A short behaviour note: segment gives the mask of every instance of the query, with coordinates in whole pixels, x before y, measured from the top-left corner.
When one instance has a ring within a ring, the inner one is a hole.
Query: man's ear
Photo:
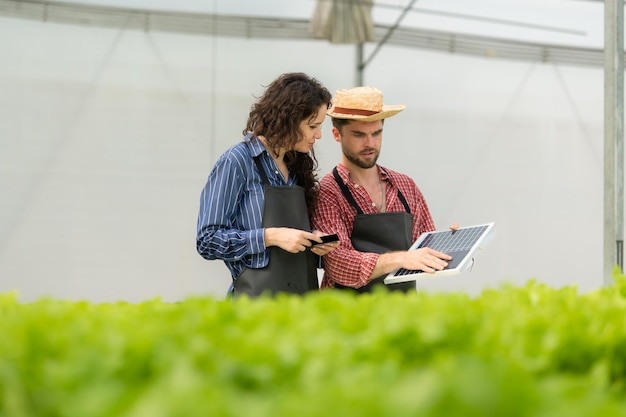
[[[336,142],[340,142],[341,140],[341,134],[339,130],[335,127],[333,127],[331,131],[334,139]]]

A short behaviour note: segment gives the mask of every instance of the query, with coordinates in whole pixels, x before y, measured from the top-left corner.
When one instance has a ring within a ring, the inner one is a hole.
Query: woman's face
[[[303,135],[302,139],[296,143],[293,150],[303,153],[308,153],[314,145],[316,140],[321,139],[322,135],[322,125],[325,119],[327,109],[326,105],[322,105],[318,110],[317,115],[315,119],[308,118],[301,121],[299,127]]]

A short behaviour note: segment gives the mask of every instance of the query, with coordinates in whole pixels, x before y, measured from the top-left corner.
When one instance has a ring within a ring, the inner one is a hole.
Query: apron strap
[[[256,165],[262,180],[263,185],[270,185],[265,171],[262,166],[259,156],[255,156],[257,157],[253,157],[253,159]]]
[[[265,171],[262,166],[260,159],[260,155],[256,155],[258,156],[252,157],[252,158],[254,162],[261,177],[262,183],[263,185],[267,185],[269,186],[270,184]],[[244,141],[244,142],[248,148],[249,150],[250,146],[247,141]]]
[[[362,210],[353,197],[348,188],[342,180],[338,172],[337,167],[334,167],[333,171],[333,175],[344,196],[348,201],[356,210],[358,214],[363,214]],[[399,188],[397,194],[404,207],[406,212],[410,214],[411,213],[409,205]],[[389,176],[389,175],[385,169],[381,167],[385,174]]]
[[[358,205],[347,187],[340,177],[338,173],[337,167],[334,167],[333,171],[333,175],[344,196],[348,201],[356,210],[358,214],[363,214],[363,212],[359,205]]]

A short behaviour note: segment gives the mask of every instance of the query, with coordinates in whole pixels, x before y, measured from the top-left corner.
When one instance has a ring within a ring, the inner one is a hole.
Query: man
[[[372,87],[358,87],[337,91],[333,105],[327,113],[332,119],[332,133],[335,140],[342,145],[342,161],[320,181],[320,194],[316,212],[312,220],[313,228],[328,233],[337,233],[341,240],[338,248],[324,256],[324,271],[321,288],[333,287],[368,292],[377,286],[384,285],[383,280],[387,274],[400,267],[412,270],[422,270],[429,273],[444,269],[451,257],[429,248],[407,251],[411,244],[424,232],[435,230],[435,226],[424,197],[412,178],[377,164],[382,142],[384,120],[404,110],[406,105],[384,105],[382,91]],[[386,285],[388,289],[405,291],[416,290],[415,282]]]

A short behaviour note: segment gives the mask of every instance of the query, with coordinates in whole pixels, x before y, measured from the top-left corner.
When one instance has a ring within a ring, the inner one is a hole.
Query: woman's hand
[[[339,246],[339,242],[333,242],[329,243],[325,243],[319,244],[312,246],[311,251],[315,254],[321,256],[323,256],[330,252],[334,250]]]
[[[310,248],[313,253],[320,256],[324,255],[338,247],[339,242],[323,243],[319,237],[326,234],[318,231],[310,232],[292,228],[280,227],[282,228],[266,228],[264,233],[266,247],[273,246],[277,246],[291,253],[298,253]]]
[[[334,242],[324,243],[314,243],[311,249],[313,253],[319,256],[323,256],[337,248],[339,245],[339,241]],[[312,231],[317,236],[322,236],[327,234],[320,231]],[[321,242],[321,239],[317,239]]]
[[[293,253],[301,252],[309,248],[316,242],[321,242],[321,240],[313,233],[293,228],[281,227],[276,228],[272,227],[270,228],[266,228],[264,234],[266,247],[273,246],[277,246],[288,252]]]

